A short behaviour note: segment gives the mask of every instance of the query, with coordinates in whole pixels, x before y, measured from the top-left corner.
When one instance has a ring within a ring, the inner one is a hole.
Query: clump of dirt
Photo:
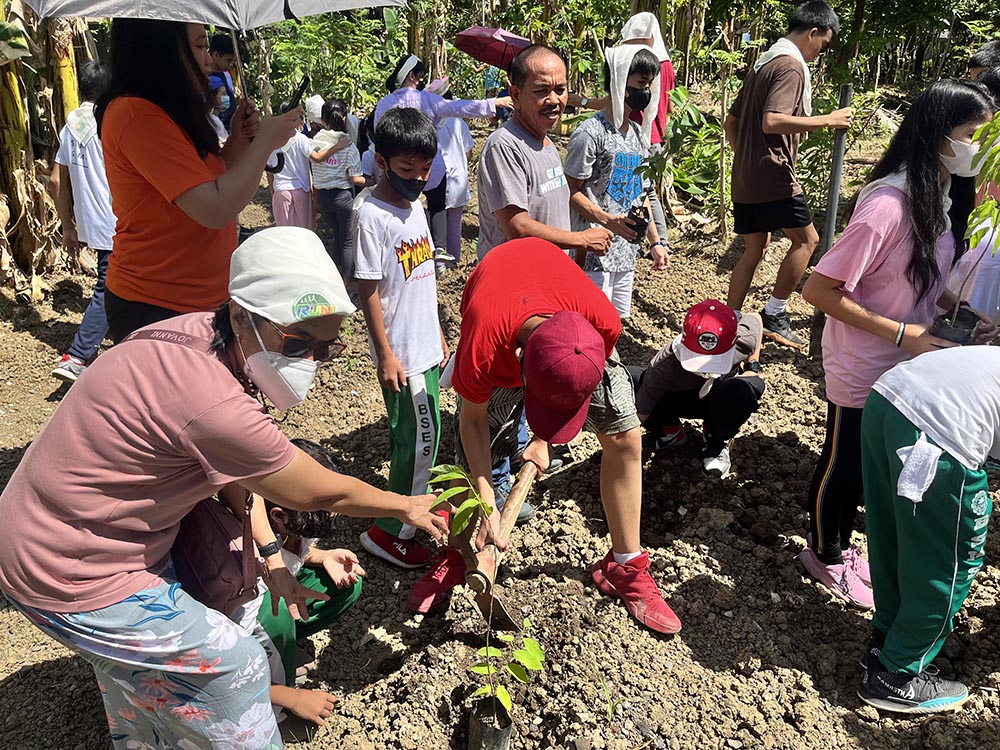
[[[821,366],[804,355],[768,345],[762,357],[768,389],[760,409],[733,444],[734,473],[724,481],[706,478],[700,470],[698,424],[688,424],[692,442],[644,459],[643,540],[651,554],[655,577],[685,625],[677,637],[659,638],[632,622],[620,603],[601,595],[591,583],[587,567],[606,552],[610,542],[599,498],[599,444],[586,435],[573,446],[578,460],[539,482],[532,500],[540,510],[533,521],[515,532],[500,591],[517,616],[528,616],[547,655],[545,670],[514,692],[515,748],[595,750],[718,748],[980,748],[1000,746],[994,731],[1000,716],[1000,616],[996,608],[1000,576],[991,564],[984,568],[939,662],[942,671],[978,688],[962,713],[954,717],[907,720],[881,715],[858,700],[859,659],[869,633],[868,616],[845,608],[807,580],[795,557],[804,542],[806,489],[820,446],[825,416]],[[324,727],[291,748],[439,750],[465,748],[469,695],[479,682],[467,672],[484,640],[484,625],[467,591],[459,588],[443,616],[411,616],[402,603],[420,572],[403,572],[363,556],[368,572],[362,597],[342,623],[314,639],[319,662],[309,682],[341,696],[335,714]],[[87,666],[42,635],[8,607],[0,611],[0,735],[6,748],[102,750],[108,746],[107,727],[96,686]],[[0,483],[6,479],[65,391],[47,374],[73,334],[93,281],[87,277],[54,278],[54,298],[34,308],[17,307],[8,291],[0,292],[0,345],[6,370],[0,382]],[[388,436],[382,399],[368,354],[363,320],[359,315],[345,326],[346,356],[322,370],[316,390],[282,424],[289,435],[322,441],[346,472],[384,487],[387,474]],[[653,274],[648,260],[639,263],[633,317],[626,322],[619,349],[625,362],[642,364],[677,333],[687,307],[703,298],[723,296],[740,244],[721,247],[715,237],[696,231],[672,237],[671,271]],[[462,263],[440,281],[441,316],[452,346],[459,334],[458,301],[475,256],[475,202],[467,213]],[[746,310],[763,306],[783,250],[780,242],[764,265]],[[442,461],[454,454],[453,393],[445,392]],[[343,518],[332,544],[357,548],[364,521]],[[812,310],[796,295],[789,310],[799,334],[807,334]],[[995,559],[997,542],[987,543],[987,560]]]

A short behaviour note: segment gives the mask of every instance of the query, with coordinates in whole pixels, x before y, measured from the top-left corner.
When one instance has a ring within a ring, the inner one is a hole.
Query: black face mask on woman
[[[649,87],[643,88],[626,87],[625,104],[633,111],[644,111],[651,101],[651,91]]]
[[[417,200],[424,189],[427,181],[420,179],[404,179],[394,172],[391,168],[387,168],[386,172],[389,183],[394,190],[403,198],[411,202]]]

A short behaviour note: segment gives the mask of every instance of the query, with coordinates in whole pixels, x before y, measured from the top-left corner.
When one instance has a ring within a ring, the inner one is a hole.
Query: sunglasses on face
[[[272,322],[264,318],[260,318],[274,329],[281,337],[279,353],[284,356],[291,358],[304,358],[311,354],[314,360],[320,362],[328,362],[340,356],[346,348],[346,344],[338,339],[333,342],[325,342],[316,344],[310,339],[284,332]]]

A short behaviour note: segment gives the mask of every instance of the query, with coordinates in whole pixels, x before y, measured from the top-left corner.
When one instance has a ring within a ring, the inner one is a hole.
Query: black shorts
[[[777,201],[757,204],[733,203],[734,233],[741,235],[770,232],[778,229],[806,227],[812,223],[812,217],[803,195],[798,195]]]

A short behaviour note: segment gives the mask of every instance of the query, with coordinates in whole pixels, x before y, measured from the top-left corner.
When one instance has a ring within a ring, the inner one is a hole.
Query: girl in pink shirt
[[[840,599],[863,610],[874,607],[868,565],[850,539],[862,494],[860,436],[862,407],[876,378],[904,359],[953,344],[926,332],[935,315],[935,306],[952,307],[957,300],[945,288],[953,264],[968,249],[964,235],[975,198],[971,157],[977,147],[972,142],[976,129],[992,117],[993,103],[984,87],[968,80],[941,80],[918,97],[860,195],[853,216],[837,243],[816,267],[803,289],[802,296],[828,316],[823,338],[823,357],[828,405],[826,440],[809,491],[810,541],[799,557],[808,572]]]

